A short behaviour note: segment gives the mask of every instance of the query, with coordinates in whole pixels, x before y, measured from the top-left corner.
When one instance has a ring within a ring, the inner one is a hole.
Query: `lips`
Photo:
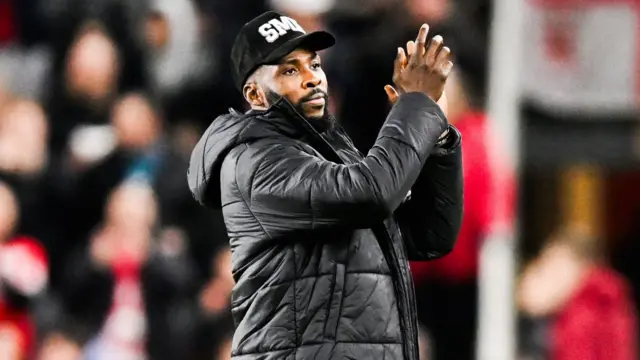
[[[304,102],[304,103],[312,105],[322,105],[325,103],[325,99],[322,97],[318,97],[320,98],[311,99]]]
[[[303,101],[304,103],[312,105],[324,105],[325,103],[325,98],[324,94],[318,93],[308,98],[307,100]]]

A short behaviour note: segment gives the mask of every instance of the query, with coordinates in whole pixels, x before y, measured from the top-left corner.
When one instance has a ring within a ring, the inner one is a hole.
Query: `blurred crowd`
[[[489,194],[493,193],[486,137],[485,92],[490,0],[185,0],[0,0],[0,244],[0,359],[7,360],[122,360],[229,359],[233,324],[229,310],[230,294],[234,281],[231,272],[231,255],[221,214],[199,206],[192,198],[185,179],[190,151],[212,119],[231,108],[246,110],[243,98],[232,83],[229,54],[235,36],[243,23],[270,8],[296,18],[306,30],[327,29],[338,37],[337,45],[323,53],[323,65],[330,81],[331,107],[362,152],[371,146],[390,106],[382,87],[390,82],[397,47],[414,38],[421,23],[430,23],[432,35],[442,34],[456,56],[456,71],[448,83],[449,119],[464,133],[465,219],[456,250],[444,259],[426,264],[412,264],[420,306],[418,314],[423,330],[421,345],[423,359],[472,359],[475,346],[477,307],[478,248],[490,225]],[[535,297],[538,276],[533,269],[521,289],[524,307],[534,316],[553,306],[536,302]],[[544,258],[572,254],[559,245],[548,249]],[[634,317],[620,326],[632,342]],[[538,354],[548,354],[549,344],[537,344]],[[620,284],[618,295],[625,304],[630,301]],[[607,281],[608,273],[602,273],[594,286]],[[532,320],[538,330],[549,322]]]

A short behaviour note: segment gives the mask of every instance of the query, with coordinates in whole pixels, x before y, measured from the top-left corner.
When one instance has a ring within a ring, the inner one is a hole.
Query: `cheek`
[[[291,78],[286,78],[279,81],[270,89],[273,92],[281,96],[282,96],[293,104],[297,104],[301,98],[305,95],[304,91],[300,87],[300,81],[294,80],[292,76]]]
[[[305,92],[298,90],[300,91],[291,92],[284,94],[285,98],[290,101],[293,105],[297,105],[300,104],[301,99],[305,96]]]
[[[326,92],[328,88],[328,80],[325,73],[321,69],[320,74],[321,83],[320,87]]]

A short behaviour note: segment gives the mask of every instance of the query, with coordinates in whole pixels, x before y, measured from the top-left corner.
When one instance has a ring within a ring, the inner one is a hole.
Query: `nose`
[[[304,75],[303,82],[303,88],[306,89],[314,88],[320,85],[321,84],[321,80],[319,76],[312,71],[307,70]]]

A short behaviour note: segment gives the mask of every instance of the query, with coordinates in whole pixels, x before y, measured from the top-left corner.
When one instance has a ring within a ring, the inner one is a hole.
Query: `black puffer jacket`
[[[209,206],[222,206],[233,253],[233,270],[236,283],[232,298],[233,313],[236,324],[232,355],[235,360],[262,359],[418,359],[416,307],[412,283],[407,260],[428,260],[447,254],[453,247],[462,218],[462,176],[459,132],[450,126],[450,140],[446,146],[436,147],[437,138],[447,126],[447,121],[437,105],[423,94],[411,93],[402,96],[389,114],[376,143],[367,156],[360,154],[339,126],[319,134],[286,100],[281,100],[266,111],[251,111],[246,114],[231,113],[215,120],[193,151],[188,177],[191,190],[198,201]]]

